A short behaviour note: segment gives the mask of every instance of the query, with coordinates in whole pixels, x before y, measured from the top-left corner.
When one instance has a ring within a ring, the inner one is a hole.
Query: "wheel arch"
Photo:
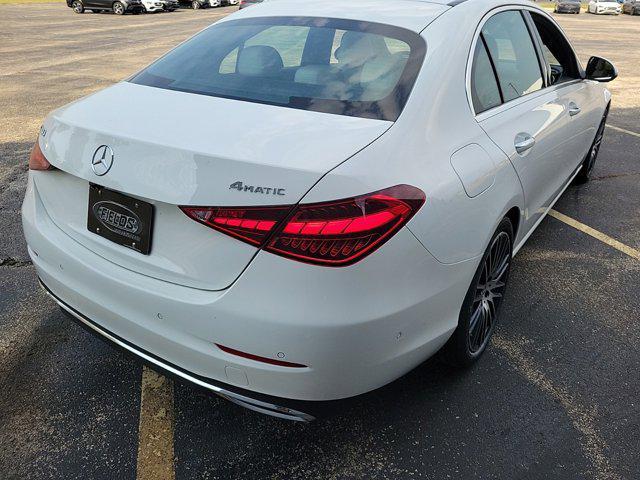
[[[506,212],[505,217],[510,220],[513,228],[513,241],[515,242],[516,238],[517,238],[521,222],[521,209],[517,206],[513,206]]]

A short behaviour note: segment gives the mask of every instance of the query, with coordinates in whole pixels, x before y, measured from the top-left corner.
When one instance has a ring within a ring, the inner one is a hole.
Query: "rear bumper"
[[[111,263],[75,241],[54,224],[30,177],[23,207],[23,226],[31,257],[39,277],[63,308],[95,331],[145,360],[154,359],[152,364],[228,398],[228,392],[240,391],[240,395],[229,399],[255,410],[282,412],[281,403],[265,401],[270,407],[250,401],[263,395],[313,403],[356,396],[387,384],[419,365],[442,346],[456,327],[459,309],[476,266],[476,261],[444,266],[435,261],[408,230],[401,231],[383,247],[385,255],[374,254],[364,262],[344,269],[328,269],[297,263],[269,254],[259,254],[230,288],[216,292],[181,286],[148,277]],[[236,356],[217,348],[216,344],[263,357],[307,365],[303,368],[290,368]],[[294,408],[294,416],[310,410]]]
[[[88,331],[105,341],[114,347],[120,349],[167,375],[203,388],[227,400],[254,411],[281,418],[294,421],[309,422],[316,420],[314,416],[284,405],[295,402],[259,394],[240,389],[188,372],[157,357],[151,353],[145,351],[108,331],[67,304],[53,293],[40,278],[39,283],[48,295],[75,321]],[[296,402],[300,404],[305,402]]]

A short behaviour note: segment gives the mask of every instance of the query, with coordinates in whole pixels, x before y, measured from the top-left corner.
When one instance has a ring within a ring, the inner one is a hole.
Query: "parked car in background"
[[[266,0],[240,0],[240,9],[242,9],[255,4],[261,3]]]
[[[84,12],[87,10],[94,12],[107,11],[112,11],[118,15],[122,15],[126,13],[133,13],[135,14],[144,12],[145,8],[141,0],[70,0],[66,0],[68,7],[72,8],[74,12],[79,14]]]
[[[146,13],[153,13],[163,11],[173,11],[179,8],[179,4],[177,0],[142,0],[143,5]]]
[[[565,13],[580,14],[581,6],[581,0],[556,0],[554,4],[554,13]]]
[[[627,0],[623,5],[623,13],[625,13],[631,15],[640,15],[640,0]]]
[[[592,14],[613,15],[619,15],[622,11],[622,7],[617,1],[613,0],[591,0],[588,6],[587,12]]]
[[[181,5],[191,6],[192,9],[197,10],[203,8],[208,8],[212,6],[209,0],[178,0]],[[218,5],[212,5],[214,6],[219,6],[221,0],[212,0],[210,1],[216,3],[217,1]]]

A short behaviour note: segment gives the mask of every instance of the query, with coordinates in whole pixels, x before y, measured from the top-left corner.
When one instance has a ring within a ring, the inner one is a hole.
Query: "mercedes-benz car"
[[[613,64],[594,55],[584,69],[563,31],[549,14],[528,1],[472,0],[465,2],[397,0],[392,3],[366,0],[278,0],[225,17],[131,77],[48,114],[32,151],[22,215],[28,250],[43,287],[68,314],[86,328],[156,367],[248,408],[291,420],[312,421],[320,402],[354,397],[394,381],[437,353],[449,363],[463,367],[476,363],[492,340],[508,288],[513,258],[572,181],[587,182],[593,170],[603,137],[612,94],[602,85],[618,76]],[[190,125],[186,128],[156,129],[157,124]]]
[[[123,15],[127,13],[132,13],[136,14],[144,12],[145,8],[141,0],[66,0],[67,6],[73,9],[74,12],[80,14],[88,10],[92,12],[112,11],[114,13],[118,15]]]
[[[588,5],[587,10],[588,13],[602,15],[619,15],[622,11],[622,5],[615,0],[591,0]]]
[[[556,0],[554,3],[554,13],[561,13],[580,14],[581,8],[581,0]]]
[[[178,0],[142,0],[143,5],[146,13],[153,13],[163,11],[167,11],[172,12],[179,8],[179,4]]]
[[[192,9],[197,10],[211,7],[212,6],[216,6],[215,3],[218,3],[218,7],[221,0],[178,0],[180,5],[190,6]],[[214,3],[214,5],[211,4]]]
[[[640,15],[640,0],[626,0],[623,5],[622,8],[622,12],[626,14],[632,15]]]

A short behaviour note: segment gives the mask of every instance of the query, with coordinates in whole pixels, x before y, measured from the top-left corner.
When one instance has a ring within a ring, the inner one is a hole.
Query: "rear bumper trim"
[[[291,421],[308,422],[315,420],[314,416],[291,408],[248,396],[234,391],[224,386],[216,385],[210,380],[188,372],[136,347],[125,340],[108,331],[67,304],[59,298],[39,278],[39,283],[48,295],[52,297],[61,308],[80,324],[109,343],[132,354],[139,359],[166,374],[188,382],[205,389],[227,400],[250,410]]]

